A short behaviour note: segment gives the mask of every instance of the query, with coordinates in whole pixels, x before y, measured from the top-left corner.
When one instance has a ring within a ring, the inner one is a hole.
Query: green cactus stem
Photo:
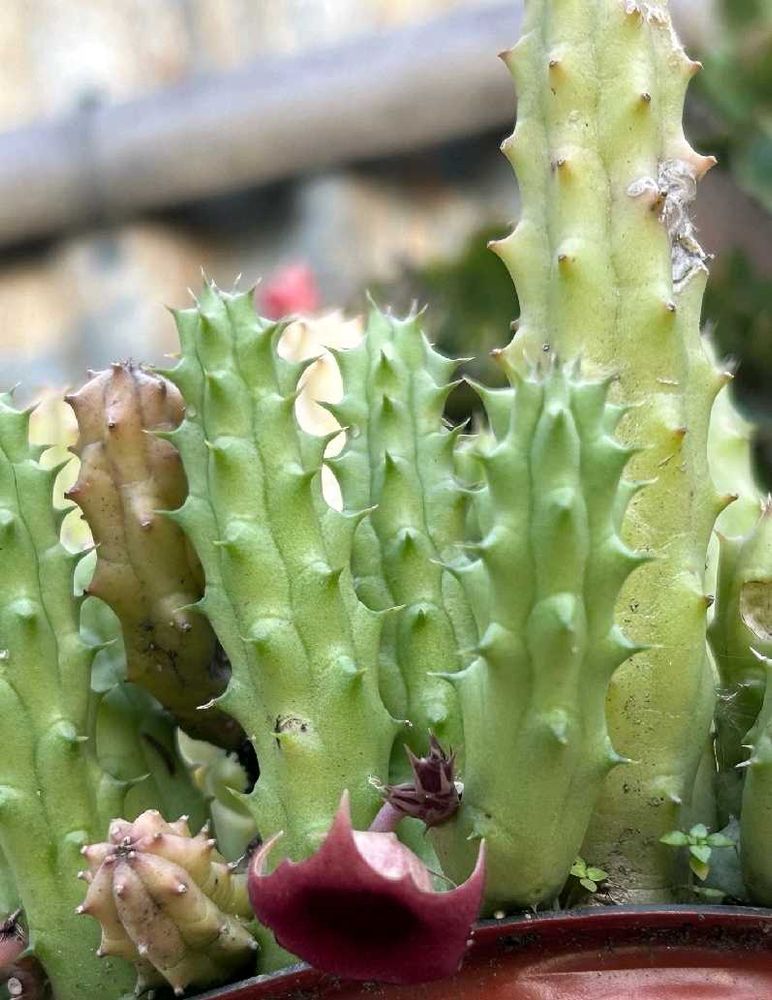
[[[716,399],[711,413],[708,444],[708,454],[710,470],[713,481],[720,493],[738,497],[718,517],[715,524],[715,532],[725,536],[734,537],[747,534],[757,521],[762,493],[754,465],[752,450],[753,425],[742,416],[735,404],[731,384],[721,390]]]
[[[118,997],[130,981],[121,963],[112,961],[100,966],[93,955],[98,937],[77,924],[73,912],[81,897],[76,879],[80,849],[122,805],[124,788],[100,767],[88,732],[92,651],[79,636],[78,605],[73,596],[73,568],[78,557],[67,552],[58,541],[62,512],[54,512],[51,493],[58,469],[46,469],[39,463],[40,449],[28,445],[28,413],[15,410],[8,395],[0,399],[0,680],[0,847],[18,888],[29,931],[30,948],[44,965],[58,998],[97,997],[108,999]]]
[[[203,596],[203,572],[181,529],[160,512],[178,508],[186,497],[186,482],[179,456],[172,445],[148,432],[173,429],[182,421],[184,406],[177,387],[131,363],[117,364],[94,375],[78,392],[67,397],[78,421],[80,435],[77,450],[81,460],[79,479],[66,495],[82,508],[97,546],[98,562],[87,592],[104,600],[118,616],[123,631],[129,680],[143,687],[173,713],[179,725],[193,737],[231,748],[243,743],[244,735],[236,723],[216,707],[201,708],[223,691],[228,678],[216,653],[216,640],[208,620],[189,609]]]
[[[756,522],[746,536],[738,537],[719,536],[720,549],[715,613],[708,631],[719,672],[720,686],[716,717],[716,754],[719,770],[719,803],[725,822],[732,816],[739,817],[742,798],[742,776],[736,766],[748,757],[745,749],[746,735],[756,721],[764,699],[766,671],[757,654],[772,657],[772,497],[757,508]]]
[[[19,906],[19,899],[12,872],[9,864],[0,851],[0,919],[15,911]]]
[[[207,802],[219,851],[230,861],[236,861],[246,854],[257,833],[253,816],[242,800],[242,794],[249,786],[249,776],[234,755],[204,742],[194,741],[181,732],[178,735],[179,752],[190,772],[193,781]]]
[[[176,313],[182,351],[179,365],[164,374],[178,385],[186,400],[185,422],[167,435],[181,453],[191,491],[184,506],[172,516],[188,532],[206,572],[206,592],[200,607],[210,618],[230,660],[233,676],[217,704],[239,721],[255,747],[261,774],[248,802],[264,839],[284,830],[282,846],[293,859],[311,854],[327,833],[344,788],[350,792],[355,825],[365,828],[378,810],[378,797],[367,777],[387,774],[392,745],[399,727],[384,708],[378,689],[377,663],[381,617],[357,600],[349,567],[353,533],[365,512],[337,512],[326,505],[319,484],[325,441],[301,431],[294,414],[301,366],[282,359],[276,349],[283,327],[257,318],[250,293],[226,294],[207,283],[196,307]]]
[[[678,825],[680,806],[689,799],[711,722],[714,692],[705,639],[707,605],[703,580],[709,535],[718,511],[728,502],[709,486],[707,439],[710,405],[728,376],[714,368],[699,335],[700,308],[707,270],[688,212],[699,179],[714,162],[690,148],[681,126],[684,93],[698,66],[686,57],[672,30],[666,4],[628,0],[532,0],[527,4],[522,39],[504,58],[516,82],[519,97],[517,126],[502,148],[518,174],[523,214],[513,234],[494,246],[516,283],[521,309],[519,327],[506,353],[516,367],[545,354],[582,358],[587,373],[616,378],[611,398],[632,405],[619,427],[620,440],[641,449],[631,463],[631,475],[654,483],[633,499],[623,535],[629,545],[658,557],[623,586],[617,617],[632,640],[650,646],[615,675],[609,694],[609,721],[613,744],[636,763],[609,775],[583,853],[607,870],[616,892],[638,901],[668,897],[677,878],[671,854],[658,838]]]
[[[744,882],[752,900],[760,905],[772,906],[772,851],[770,847],[770,832],[772,828],[772,661],[766,659],[764,663],[766,678],[766,691],[761,711],[755,724],[745,740],[751,753],[744,765],[746,774],[742,800],[741,831],[741,857]]]
[[[715,755],[718,763],[718,803],[722,825],[740,814],[743,776],[736,766],[747,757],[742,743],[760,711],[764,695],[765,673],[752,649],[772,656],[772,624],[764,625],[764,606],[772,594],[772,527],[768,501],[764,501],[755,474],[751,449],[752,426],[737,411],[728,386],[718,396],[711,415],[709,442],[709,461],[714,481],[720,490],[737,494],[737,500],[718,516],[711,545],[708,573],[716,599],[708,634],[719,674],[719,698],[716,711]]]
[[[461,651],[472,648],[478,639],[474,619],[461,585],[444,571],[441,564],[464,539],[467,496],[454,477],[454,445],[462,428],[451,430],[443,423],[444,404],[455,383],[450,380],[458,364],[434,351],[423,334],[417,315],[400,320],[372,308],[361,345],[334,353],[343,377],[344,398],[328,408],[349,433],[345,450],[329,462],[337,476],[347,507],[374,507],[373,513],[359,527],[354,539],[353,572],[360,596],[378,611],[399,607],[394,617],[393,654],[403,679],[406,698],[407,742],[417,754],[427,751],[430,730],[445,746],[462,747],[461,719],[455,692],[437,673],[458,671],[463,665]]]
[[[486,904],[489,910],[541,905],[556,899],[580,850],[603,779],[622,759],[614,750],[607,730],[605,708],[608,686],[615,669],[636,650],[614,623],[614,608],[621,584],[646,557],[627,548],[619,536],[620,518],[636,486],[620,479],[631,453],[611,436],[623,409],[606,402],[608,383],[586,380],[554,363],[522,377],[500,352],[499,359],[512,383],[509,425],[483,460],[491,514],[491,528],[475,548],[480,559],[456,569],[460,580],[483,578],[486,585],[471,588],[491,617],[472,664],[461,673],[449,676],[462,704],[466,752],[463,798],[457,817],[432,831],[443,868],[455,880],[471,871],[481,838],[485,840],[487,855]]]
[[[117,818],[110,825],[108,842],[87,845],[82,852],[88,867],[79,873],[89,886],[78,912],[97,919],[102,928],[99,956],[119,956],[134,963],[138,973],[137,994],[152,986],[168,983],[179,996],[190,985],[204,986],[222,982],[240,970],[249,971],[258,944],[244,925],[252,916],[246,890],[246,876],[234,874],[215,848],[205,829],[192,838],[186,818],[167,824],[156,810],[148,810],[131,823]]]
[[[199,829],[208,817],[205,799],[193,782],[176,746],[177,729],[172,718],[148,692],[125,680],[126,664],[120,623],[109,607],[97,598],[87,596],[81,607],[81,634],[88,644],[98,649],[92,666],[92,727],[98,760],[105,770],[126,786],[123,808],[124,814],[134,817],[149,808],[160,808],[165,815],[187,814],[194,829]],[[80,582],[90,579],[94,557],[82,560],[75,575],[77,594]]]

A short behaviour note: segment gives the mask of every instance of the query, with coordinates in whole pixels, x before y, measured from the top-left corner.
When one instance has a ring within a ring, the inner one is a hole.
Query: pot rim
[[[473,928],[472,936],[476,944],[487,945],[502,937],[513,937],[543,934],[548,942],[572,937],[584,928],[590,927],[595,931],[624,932],[647,923],[636,919],[642,916],[657,916],[651,923],[652,928],[671,929],[688,922],[705,928],[727,926],[743,931],[758,931],[769,935],[769,946],[772,951],[772,908],[738,905],[673,904],[622,904],[578,907],[563,911],[533,914],[524,913],[499,919],[492,918],[478,921]],[[284,979],[289,990],[313,986],[328,977],[303,961],[278,971],[254,976],[194,996],[190,1000],[226,1000],[234,989],[281,984]]]

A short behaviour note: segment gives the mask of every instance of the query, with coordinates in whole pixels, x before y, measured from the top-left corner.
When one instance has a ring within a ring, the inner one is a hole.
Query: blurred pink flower
[[[474,872],[464,884],[449,891],[435,891],[428,868],[391,832],[354,831],[351,824],[348,795],[344,792],[336,817],[321,847],[314,855],[298,864],[284,859],[271,874],[264,874],[267,856],[278,838],[274,837],[256,851],[250,863],[248,886],[252,906],[259,920],[273,931],[278,943],[322,971],[342,977],[408,984],[446,977],[456,972],[462,962],[472,926],[478,914],[484,886],[484,844],[480,850]]]
[[[305,315],[317,312],[321,303],[319,290],[313,270],[305,263],[288,264],[281,268],[257,290],[260,310],[268,319],[278,319],[291,315],[301,314]]]

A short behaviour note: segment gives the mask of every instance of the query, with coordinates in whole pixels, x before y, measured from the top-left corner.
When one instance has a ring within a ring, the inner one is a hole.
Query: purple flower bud
[[[428,827],[436,826],[448,820],[459,808],[460,796],[454,780],[455,753],[447,755],[435,736],[431,733],[429,754],[419,759],[406,747],[406,751],[413,774],[413,782],[382,786],[380,790],[387,802],[402,814],[419,819]]]
[[[273,931],[278,943],[322,971],[346,978],[402,983],[415,983],[445,977],[456,972],[461,963],[473,923],[478,914],[484,886],[484,845],[480,849],[474,872],[464,884],[449,891],[435,891],[428,868],[392,833],[352,830],[347,792],[343,794],[336,817],[321,847],[313,856],[297,864],[284,859],[271,874],[265,874],[267,857],[278,836],[265,843],[251,858],[248,885],[251,903],[259,920]]]

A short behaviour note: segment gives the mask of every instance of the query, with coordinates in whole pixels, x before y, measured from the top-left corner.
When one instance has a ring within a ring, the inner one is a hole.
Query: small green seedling
[[[577,858],[570,870],[570,875],[578,879],[579,884],[587,891],[594,894],[598,891],[600,884],[608,879],[608,873],[602,869],[594,866],[588,865],[582,857]]]
[[[695,824],[687,833],[679,830],[671,831],[660,838],[660,842],[677,848],[688,847],[690,872],[694,874],[702,883],[706,880],[710,872],[710,858],[714,848],[736,847],[736,842],[731,838],[720,833],[709,833],[707,827],[703,824]]]

